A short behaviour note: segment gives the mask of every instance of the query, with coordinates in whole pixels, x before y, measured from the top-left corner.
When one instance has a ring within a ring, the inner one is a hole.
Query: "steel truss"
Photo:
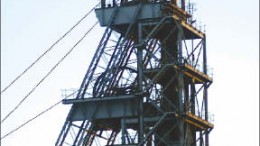
[[[206,44],[206,35],[200,31],[198,35],[196,28],[186,22],[189,22],[174,16],[170,3],[163,4],[164,8],[164,16],[160,19],[139,19],[140,14],[145,4],[138,3],[129,24],[123,27],[115,25],[116,18],[119,17],[120,10],[120,6],[115,6],[108,24],[87,72],[79,89],[76,98],[67,99],[62,102],[65,104],[73,104],[56,143],[56,146],[70,145],[75,146],[106,145],[129,145],[165,146],[169,145],[174,146],[182,146],[209,145],[209,132],[213,129],[213,125],[209,122],[208,111],[208,99],[207,90],[212,82],[212,78],[209,75],[207,67]],[[202,62],[202,68],[198,67]]]

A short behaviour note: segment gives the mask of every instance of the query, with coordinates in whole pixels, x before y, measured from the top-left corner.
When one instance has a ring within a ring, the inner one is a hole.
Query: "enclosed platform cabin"
[[[181,21],[182,26],[184,26],[184,31],[186,39],[193,38],[203,38],[204,34],[191,25],[189,22],[189,20],[192,16],[185,11],[185,1],[183,0],[181,2],[181,6],[178,6],[176,0],[168,1],[143,1],[135,0],[131,1],[123,0],[119,3],[114,0],[112,4],[108,3],[107,0],[101,0],[101,8],[96,8],[95,12],[101,26],[109,26],[113,29],[123,34],[127,32],[128,26],[133,23],[138,24],[135,22],[152,22],[162,19],[166,16],[172,17],[172,21]],[[175,25],[171,23],[168,27],[164,26],[164,30],[162,30],[157,34],[160,34],[167,30],[169,31]],[[151,23],[145,27],[152,27],[156,25]],[[143,7],[137,12],[139,6]],[[137,33],[137,26],[135,26],[136,31],[132,31]],[[110,24],[110,20],[113,20],[113,23]],[[132,34],[137,37],[139,34]],[[138,15],[136,19],[135,15]],[[159,38],[163,36],[157,36]],[[114,15],[112,14],[117,13]],[[134,18],[134,23],[133,21]]]

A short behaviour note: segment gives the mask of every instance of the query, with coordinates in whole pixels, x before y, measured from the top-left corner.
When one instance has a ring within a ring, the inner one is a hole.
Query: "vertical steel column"
[[[192,112],[195,116],[196,114],[196,110],[195,106],[196,104],[195,100],[196,96],[195,98],[196,94],[195,81],[195,79],[192,79],[191,87],[190,91],[191,89],[191,114]],[[193,139],[193,146],[196,146],[196,128],[194,127],[192,127],[193,133],[192,137]]]
[[[181,0],[181,6],[182,10],[186,11],[185,10],[185,7],[186,3],[185,5],[185,0]]]
[[[199,145],[201,146],[205,146],[204,145],[203,143],[204,143],[203,139],[203,135],[201,130],[199,134],[200,141]]]
[[[177,42],[178,46],[177,44],[178,48],[178,63],[181,64],[183,63],[183,58],[182,54],[183,56],[182,50],[183,52],[182,47],[182,37],[181,28],[179,25],[178,30],[178,34],[177,38],[178,36]]]
[[[183,96],[184,93],[183,90],[184,92],[183,88],[184,90],[183,83],[183,71],[180,71],[178,74],[178,98],[179,106],[178,104],[179,110],[178,108],[179,112],[179,113],[183,113],[184,111],[183,100],[184,96],[183,98],[184,94]],[[180,116],[178,120],[179,132],[179,142],[180,146],[183,146],[184,142],[184,125],[183,120]]]
[[[139,92],[142,94],[138,96],[139,100],[139,129],[138,142],[140,143],[142,141],[144,134],[144,129],[143,112],[143,94],[142,96],[143,90],[143,83],[142,85],[143,79],[143,64],[142,60],[143,52],[142,54],[143,49],[143,45],[141,45],[141,46],[137,48],[137,62],[138,78],[138,86]],[[140,21],[138,24],[138,43],[139,45],[142,41],[142,24]]]
[[[125,141],[126,129],[126,125],[124,117],[123,119],[122,117],[121,122],[122,135],[121,140],[122,138],[122,144],[126,144]]]
[[[207,61],[206,46],[206,35],[204,35],[203,42],[203,73],[207,75]],[[208,121],[208,95],[207,88],[208,88],[206,83],[204,83],[204,95],[205,111],[205,120]],[[205,137],[205,146],[209,146],[209,137],[207,129],[206,128]]]
[[[179,70],[178,75],[178,101],[179,113],[183,113],[184,111],[184,106],[183,102],[184,98],[184,88],[183,71],[181,70]],[[178,34],[177,44],[178,48],[178,63],[181,64],[183,63],[182,50],[182,34],[180,29],[179,27]],[[179,133],[179,145],[182,146],[184,145],[184,126],[183,119],[181,118],[178,119]]]

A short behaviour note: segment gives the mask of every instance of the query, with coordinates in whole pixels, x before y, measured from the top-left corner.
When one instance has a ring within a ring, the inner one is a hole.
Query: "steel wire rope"
[[[31,95],[40,84],[51,74],[64,59],[71,53],[74,49],[87,35],[98,23],[97,21],[83,36],[84,37],[80,37],[82,38],[77,42],[76,43],[63,57],[59,60],[57,64],[55,64],[47,74],[39,81],[27,95],[15,106],[16,107],[4,117],[2,121],[1,119],[1,125],[15,110],[19,109],[18,108],[25,100],[26,99],[30,96],[28,95]]]
[[[21,128],[29,123],[43,114],[47,112],[56,106],[60,103],[62,102],[62,100],[58,102],[53,105],[47,109],[43,111],[39,114],[30,119],[16,128],[12,130],[8,133],[2,137],[1,136],[1,140],[13,133],[20,129]]]
[[[92,12],[95,8],[96,7],[101,3],[99,1],[99,3],[95,5],[92,9],[79,20],[78,20],[76,24],[72,27],[61,37],[55,42],[41,55],[31,64],[20,74],[5,87],[1,92],[1,94],[3,93],[9,88],[21,77],[30,69],[42,58],[49,52],[52,50],[55,45],[56,45],[64,38],[77,26]]]
[[[58,105],[63,101],[63,99],[59,101],[54,104],[45,110],[41,112],[32,118],[22,124],[16,128],[12,130],[6,134],[2,137],[1,136],[1,140],[15,132],[21,128],[28,124],[32,121],[39,117],[45,113],[49,111]],[[77,91],[79,90],[75,91],[72,93],[66,96],[64,99],[66,99],[71,96],[77,92],[79,92]]]

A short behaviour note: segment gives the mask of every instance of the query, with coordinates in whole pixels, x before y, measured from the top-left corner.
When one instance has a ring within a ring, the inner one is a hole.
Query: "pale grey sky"
[[[228,146],[232,145],[239,146],[255,146],[259,145],[259,0],[253,0],[245,1],[239,0],[221,1],[214,1],[199,0],[195,1],[197,9],[196,14],[197,22],[201,21],[201,24],[206,24],[208,61],[208,65],[213,68],[214,77],[214,81],[209,90],[209,105],[210,113],[214,114],[214,123],[215,127],[210,135],[210,142],[211,146]],[[1,0],[1,88],[5,87],[9,83],[29,65],[55,41],[62,35],[92,8],[100,1],[94,0],[82,0],[78,1],[66,0],[51,0],[39,1],[25,0],[21,1],[7,0]],[[97,26],[75,50],[39,87],[21,106],[16,112],[1,125],[1,137],[35,115],[39,113],[58,101],[62,99],[60,90],[70,88],[78,88],[88,67],[89,62],[93,55],[104,29]],[[45,58],[9,89],[1,95],[1,120],[15,106],[50,69],[96,21],[95,15],[93,12],[78,28],[63,41]],[[32,146],[34,145],[41,146],[54,145],[69,110],[70,106],[60,104],[49,112],[7,137],[1,140],[1,145],[7,146],[22,145]]]

